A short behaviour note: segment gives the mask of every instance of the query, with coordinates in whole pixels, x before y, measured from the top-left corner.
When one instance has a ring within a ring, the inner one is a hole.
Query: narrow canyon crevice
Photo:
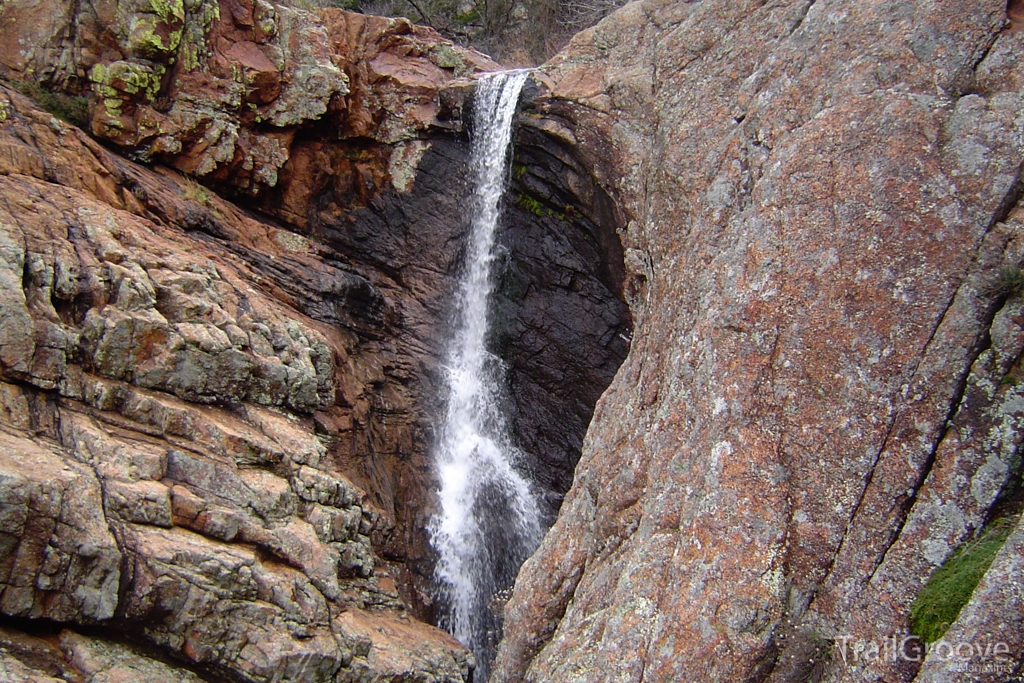
[[[568,487],[595,404],[627,353],[632,329],[628,309],[622,298],[622,252],[614,206],[570,145],[544,132],[533,116],[523,114],[518,122],[510,187],[506,195],[500,232],[491,348],[506,364],[513,433],[526,459],[524,465],[542,493],[547,519],[552,520]],[[387,346],[394,355],[393,365],[385,367],[381,402],[367,415],[367,430],[399,443],[382,449],[379,440],[357,440],[354,447],[336,449],[337,457],[395,521],[394,532],[382,545],[387,557],[396,562],[411,585],[404,595],[418,607],[421,618],[432,620],[428,597],[433,559],[424,531],[433,503],[434,476],[427,459],[442,405],[440,366],[443,346],[450,332],[451,299],[466,240],[467,134],[441,133],[418,143],[415,174],[407,192],[389,187],[361,207],[353,207],[351,195],[329,183],[310,201],[305,232],[362,272],[381,307],[388,309],[386,329],[375,343]]]

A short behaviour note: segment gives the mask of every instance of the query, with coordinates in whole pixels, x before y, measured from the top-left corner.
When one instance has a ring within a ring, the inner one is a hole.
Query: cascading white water
[[[528,72],[514,71],[486,75],[478,83],[475,101],[471,161],[475,184],[471,205],[472,222],[464,269],[455,301],[455,327],[445,366],[448,391],[446,413],[434,455],[440,481],[440,513],[431,520],[429,531],[439,559],[435,572],[444,612],[440,624],[474,652],[478,667],[474,681],[486,680],[494,646],[495,617],[487,607],[494,593],[511,585],[521,564],[537,546],[542,535],[541,513],[528,480],[514,467],[520,455],[512,444],[503,410],[503,362],[487,350],[489,323],[488,307],[493,286],[491,269],[495,258],[495,235],[500,215],[500,204],[508,174],[507,157],[516,105]]]

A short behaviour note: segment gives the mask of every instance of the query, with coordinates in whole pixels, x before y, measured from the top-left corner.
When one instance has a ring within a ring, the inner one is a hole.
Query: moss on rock
[[[432,62],[437,66],[441,68],[454,70],[455,75],[462,76],[472,73],[473,69],[466,61],[462,53],[450,44],[438,43],[430,48],[429,52],[429,56]]]
[[[932,576],[917,597],[911,608],[911,631],[927,643],[931,643],[940,639],[956,619],[1012,530],[1012,526],[1008,520],[1000,520],[986,528],[980,536],[961,545]]]
[[[188,0],[185,6],[187,10],[183,28],[179,56],[186,71],[193,71],[199,68],[208,55],[207,36],[213,24],[220,16],[218,3],[214,0]]]
[[[150,11],[126,13],[121,20],[126,32],[126,46],[129,55],[151,58],[157,58],[170,55],[177,50],[182,38],[185,18],[185,12],[182,0],[150,0]]]

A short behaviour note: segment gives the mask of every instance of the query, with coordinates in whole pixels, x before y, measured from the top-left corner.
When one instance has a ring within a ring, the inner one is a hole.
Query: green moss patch
[[[547,217],[556,219],[563,222],[567,220],[567,214],[551,208],[547,208],[541,201],[524,193],[520,192],[515,203],[521,208],[541,218]],[[571,214],[574,210],[571,206],[566,206],[566,212]]]
[[[539,200],[524,194],[520,193],[517,202],[522,208],[537,216],[542,217],[546,214],[543,206]]]
[[[468,65],[461,52],[451,45],[439,43],[432,46],[429,50],[429,56],[432,62],[441,68],[454,70],[455,76],[465,76],[473,71],[472,67]]]
[[[146,64],[123,61],[117,61],[106,65],[98,64],[91,69],[89,75],[90,80],[96,84],[95,93],[104,98],[119,98],[121,93],[138,96],[148,103],[155,99],[161,87],[161,80],[166,71],[164,66],[158,64],[152,67]]]
[[[989,525],[979,537],[963,544],[936,570],[911,607],[911,631],[926,643],[931,643],[940,639],[956,619],[1012,530],[1010,520],[1003,519]]]

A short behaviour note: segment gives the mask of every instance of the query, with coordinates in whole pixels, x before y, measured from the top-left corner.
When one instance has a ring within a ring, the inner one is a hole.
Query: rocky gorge
[[[1004,681],[1022,673],[1024,531],[1020,525],[1024,312],[1021,221],[1024,145],[1024,14],[1015,1],[637,0],[581,34],[530,78],[521,106],[499,257],[492,346],[506,362],[512,428],[554,525],[513,590],[491,681]],[[473,658],[436,627],[426,524],[436,505],[429,452],[440,411],[440,358],[466,231],[465,164],[474,74],[500,66],[408,21],[243,0],[0,1],[0,583],[0,681],[471,681]],[[849,657],[835,645],[906,637],[915,598],[960,548],[998,524],[1008,536],[946,633],[952,643],[1004,643],[1007,652],[952,663],[935,650],[923,657]]]
[[[119,680],[140,671],[151,680],[466,680],[472,664],[462,646],[432,626],[431,557],[424,528],[435,503],[427,450],[437,412],[439,351],[464,231],[461,189],[466,143],[461,114],[472,72],[498,66],[407,22],[326,10],[322,15],[265,4],[208,4],[6,4],[2,10],[5,77],[0,106],[3,188],[2,406],[3,659],[3,680]],[[586,215],[538,220],[524,208],[509,224],[500,344],[512,355],[510,374],[522,388],[516,418],[524,441],[532,441],[552,514],[566,488],[595,401],[624,355],[629,319],[608,257],[615,229]],[[46,113],[13,86],[38,80],[90,99],[85,131]]]

